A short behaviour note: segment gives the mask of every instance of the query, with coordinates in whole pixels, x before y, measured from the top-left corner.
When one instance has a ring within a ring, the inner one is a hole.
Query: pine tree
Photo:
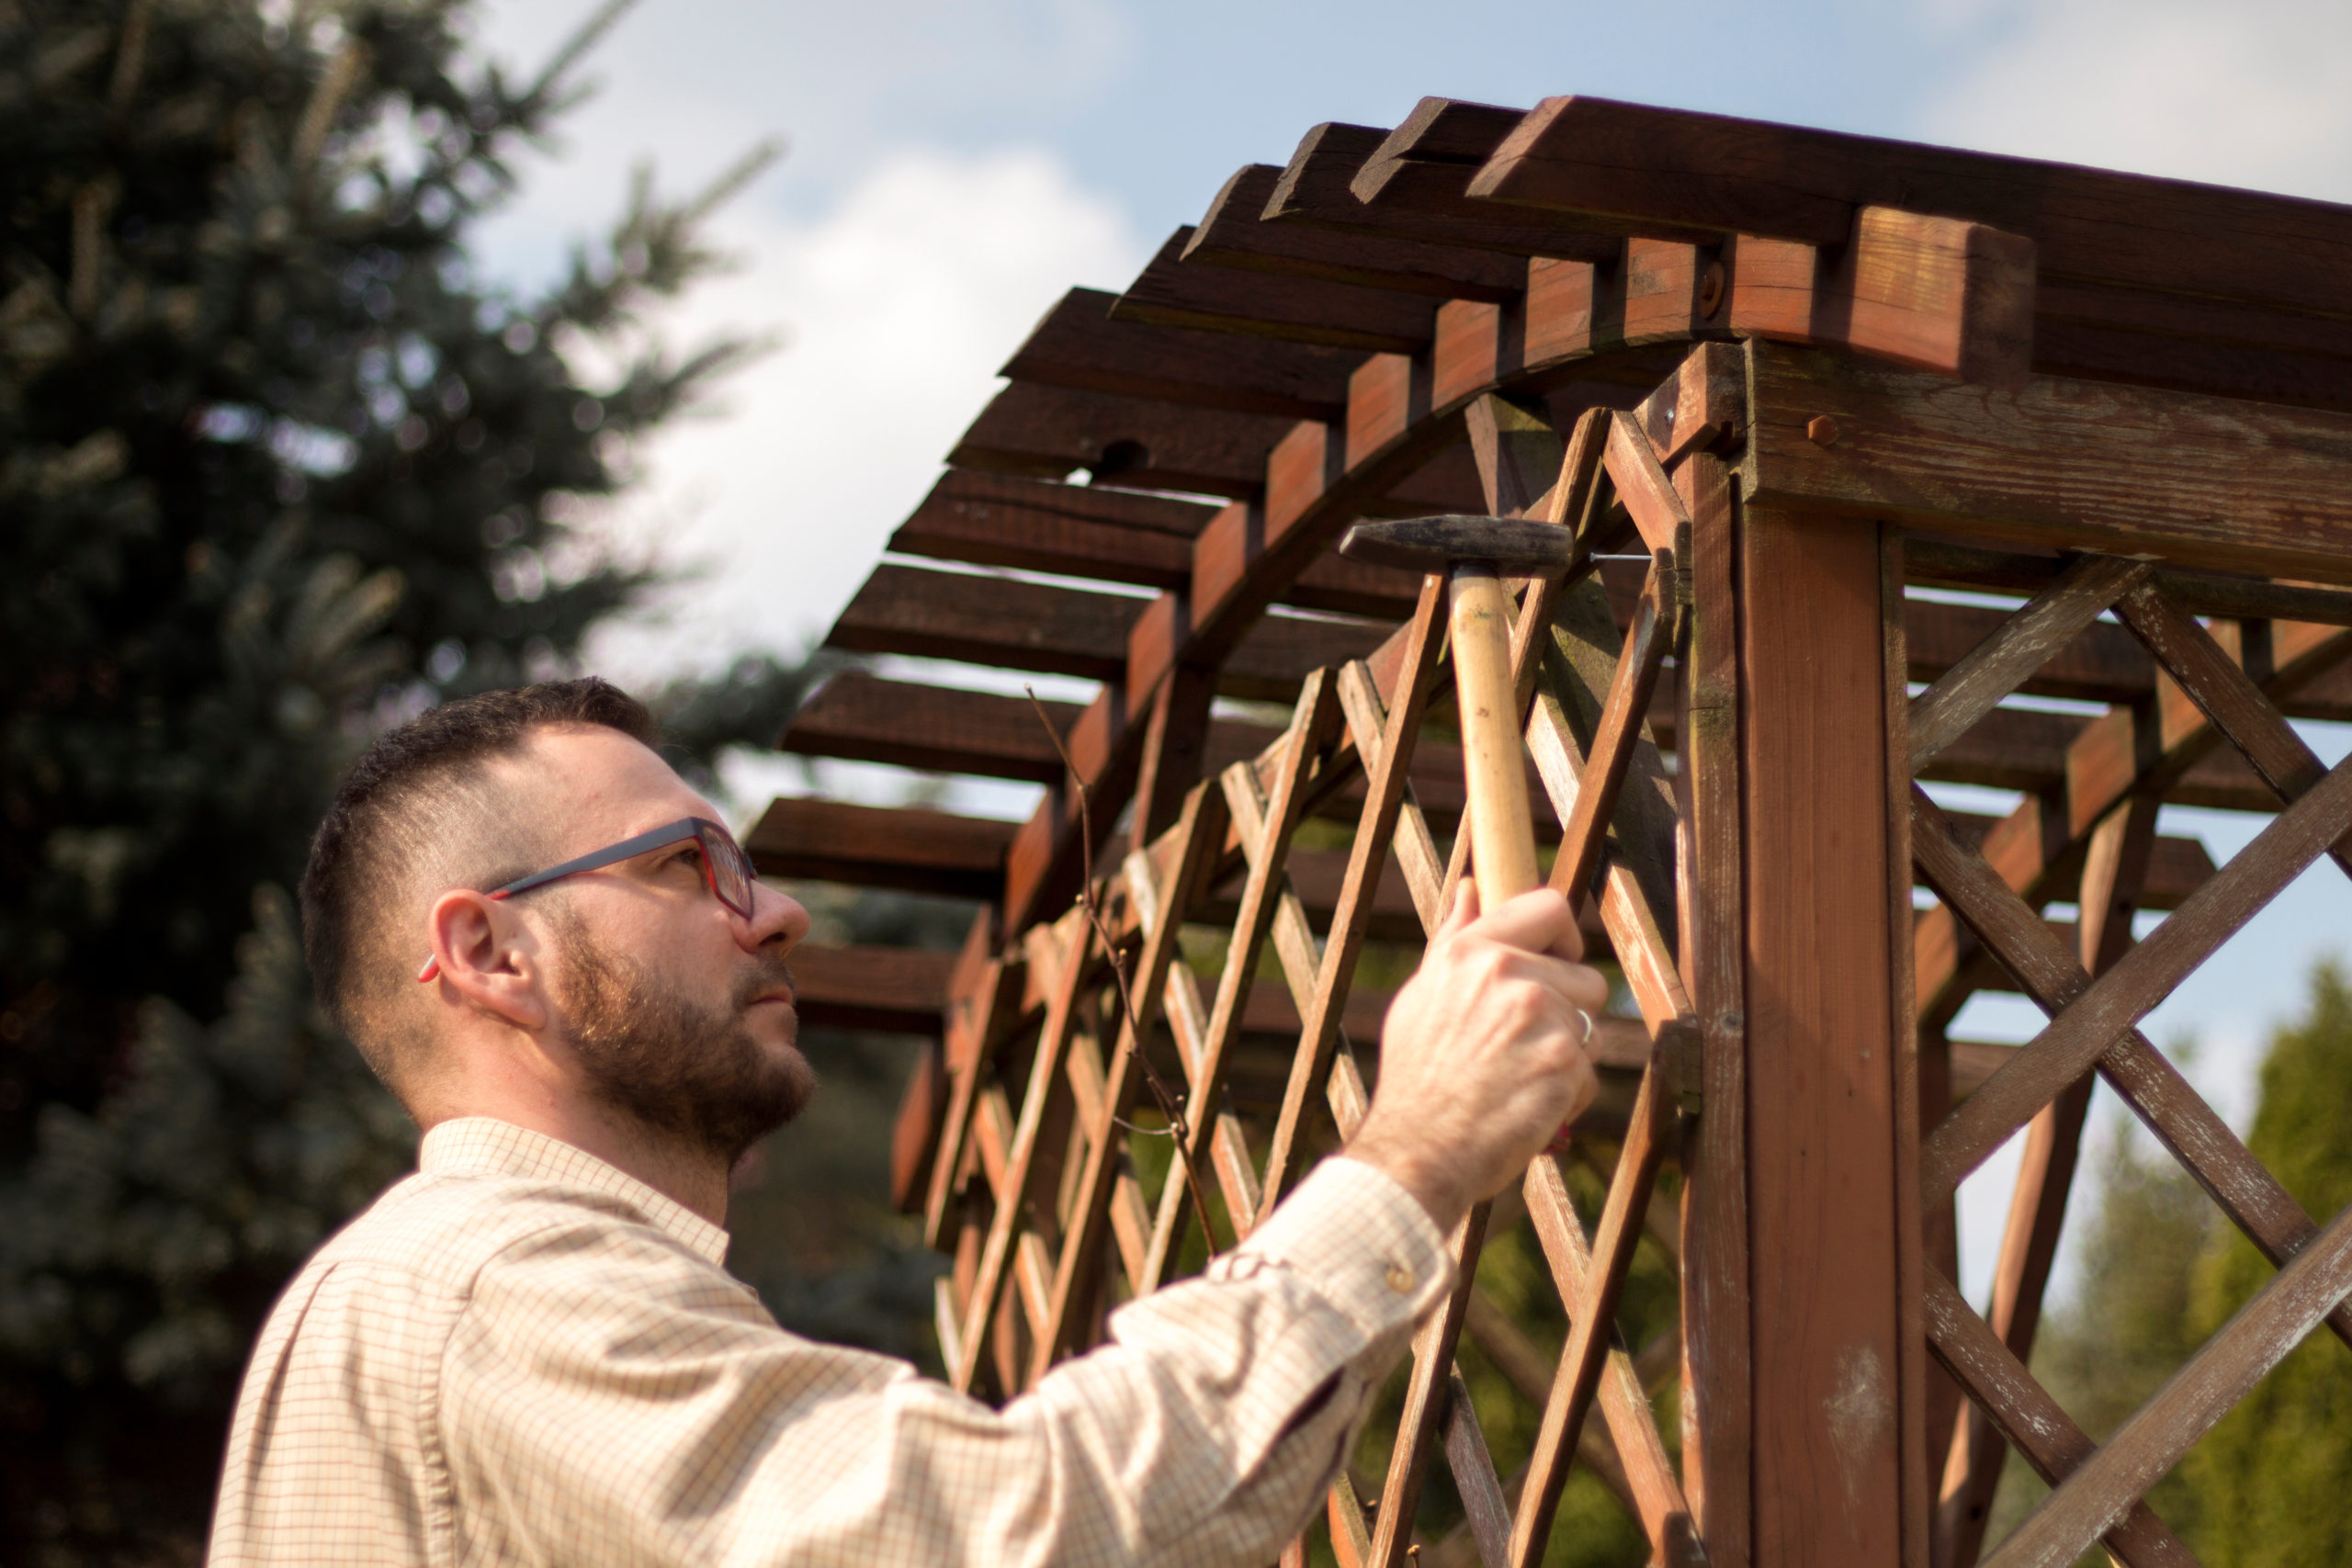
[[[2199,1495],[2203,1524],[2196,1541],[2201,1559],[2215,1568],[2290,1568],[2352,1561],[2352,1518],[2344,1508],[2346,1485],[2352,1481],[2352,1351],[2324,1328],[2311,1336],[2191,1452],[2183,1472]],[[2306,1016],[2275,1033],[2262,1068],[2260,1104],[2247,1146],[2323,1224],[2352,1204],[2352,991],[2340,966],[2327,963],[2315,971]],[[2195,1337],[2201,1341],[2218,1329],[2277,1272],[2243,1236],[2232,1232],[2216,1239],[2197,1271],[2192,1315]]]
[[[580,522],[629,477],[629,446],[751,345],[728,341],[682,359],[645,329],[640,312],[713,265],[695,222],[768,155],[763,150],[696,199],[663,202],[641,174],[607,243],[583,249],[544,295],[524,299],[478,279],[463,249],[469,227],[513,190],[512,157],[543,138],[575,95],[570,73],[618,7],[608,4],[542,73],[519,83],[464,53],[458,0],[0,0],[0,1562],[139,1560],[186,1555],[201,1534],[234,1379],[266,1303],[305,1250],[406,1164],[413,1134],[311,1010],[284,899],[334,777],[369,734],[446,696],[561,671],[591,624],[633,599],[650,574],[602,554]],[[781,666],[738,681],[743,726],[765,725],[798,674]],[[701,702],[690,745],[729,739],[725,691]]]

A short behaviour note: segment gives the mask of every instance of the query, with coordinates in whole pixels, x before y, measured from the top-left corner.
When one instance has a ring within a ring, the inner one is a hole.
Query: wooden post
[[[1749,1233],[1755,1355],[1751,1447],[1755,1568],[1893,1567],[1905,1558],[1902,1399],[1905,1359],[1898,1292],[1894,978],[1885,927],[1890,870],[1881,561],[1868,524],[1750,506],[1739,524],[1742,779],[1747,833],[1745,985]]]

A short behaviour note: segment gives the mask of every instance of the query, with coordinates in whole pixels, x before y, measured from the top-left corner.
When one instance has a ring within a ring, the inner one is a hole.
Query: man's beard
[[[565,962],[561,988],[573,1045],[595,1098],[616,1110],[732,1163],[759,1140],[795,1118],[815,1089],[815,1074],[796,1048],[774,1057],[751,1033],[748,1010],[754,999],[791,982],[782,959],[765,955],[722,1005],[710,1005],[664,986],[644,968],[597,942],[579,921],[558,918],[558,934]]]

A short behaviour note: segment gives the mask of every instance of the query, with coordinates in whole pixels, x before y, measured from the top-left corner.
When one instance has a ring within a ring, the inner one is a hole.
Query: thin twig
[[[1130,988],[1124,958],[1102,912],[1093,876],[1089,790],[1032,686],[1024,689],[1076,792],[1080,816],[1082,881],[1079,899],[1098,939],[1106,952],[1121,1000],[1130,1058],[1138,1068],[1168,1122],[1173,1152],[1193,1201],[1209,1255],[1216,1254],[1216,1236],[1200,1176],[1190,1149],[1187,1122],[1176,1095],[1150,1061],[1144,1048],[1144,1032]],[[1111,1107],[1113,1121],[1131,1127]]]

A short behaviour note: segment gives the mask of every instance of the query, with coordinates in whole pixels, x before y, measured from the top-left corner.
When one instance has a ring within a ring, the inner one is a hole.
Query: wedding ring
[[[1572,1003],[1572,1009],[1582,1024],[1582,1032],[1578,1043],[1580,1048],[1589,1044],[1594,1032],[1595,1025],[1592,1017],[1579,1007],[1575,1007]]]

